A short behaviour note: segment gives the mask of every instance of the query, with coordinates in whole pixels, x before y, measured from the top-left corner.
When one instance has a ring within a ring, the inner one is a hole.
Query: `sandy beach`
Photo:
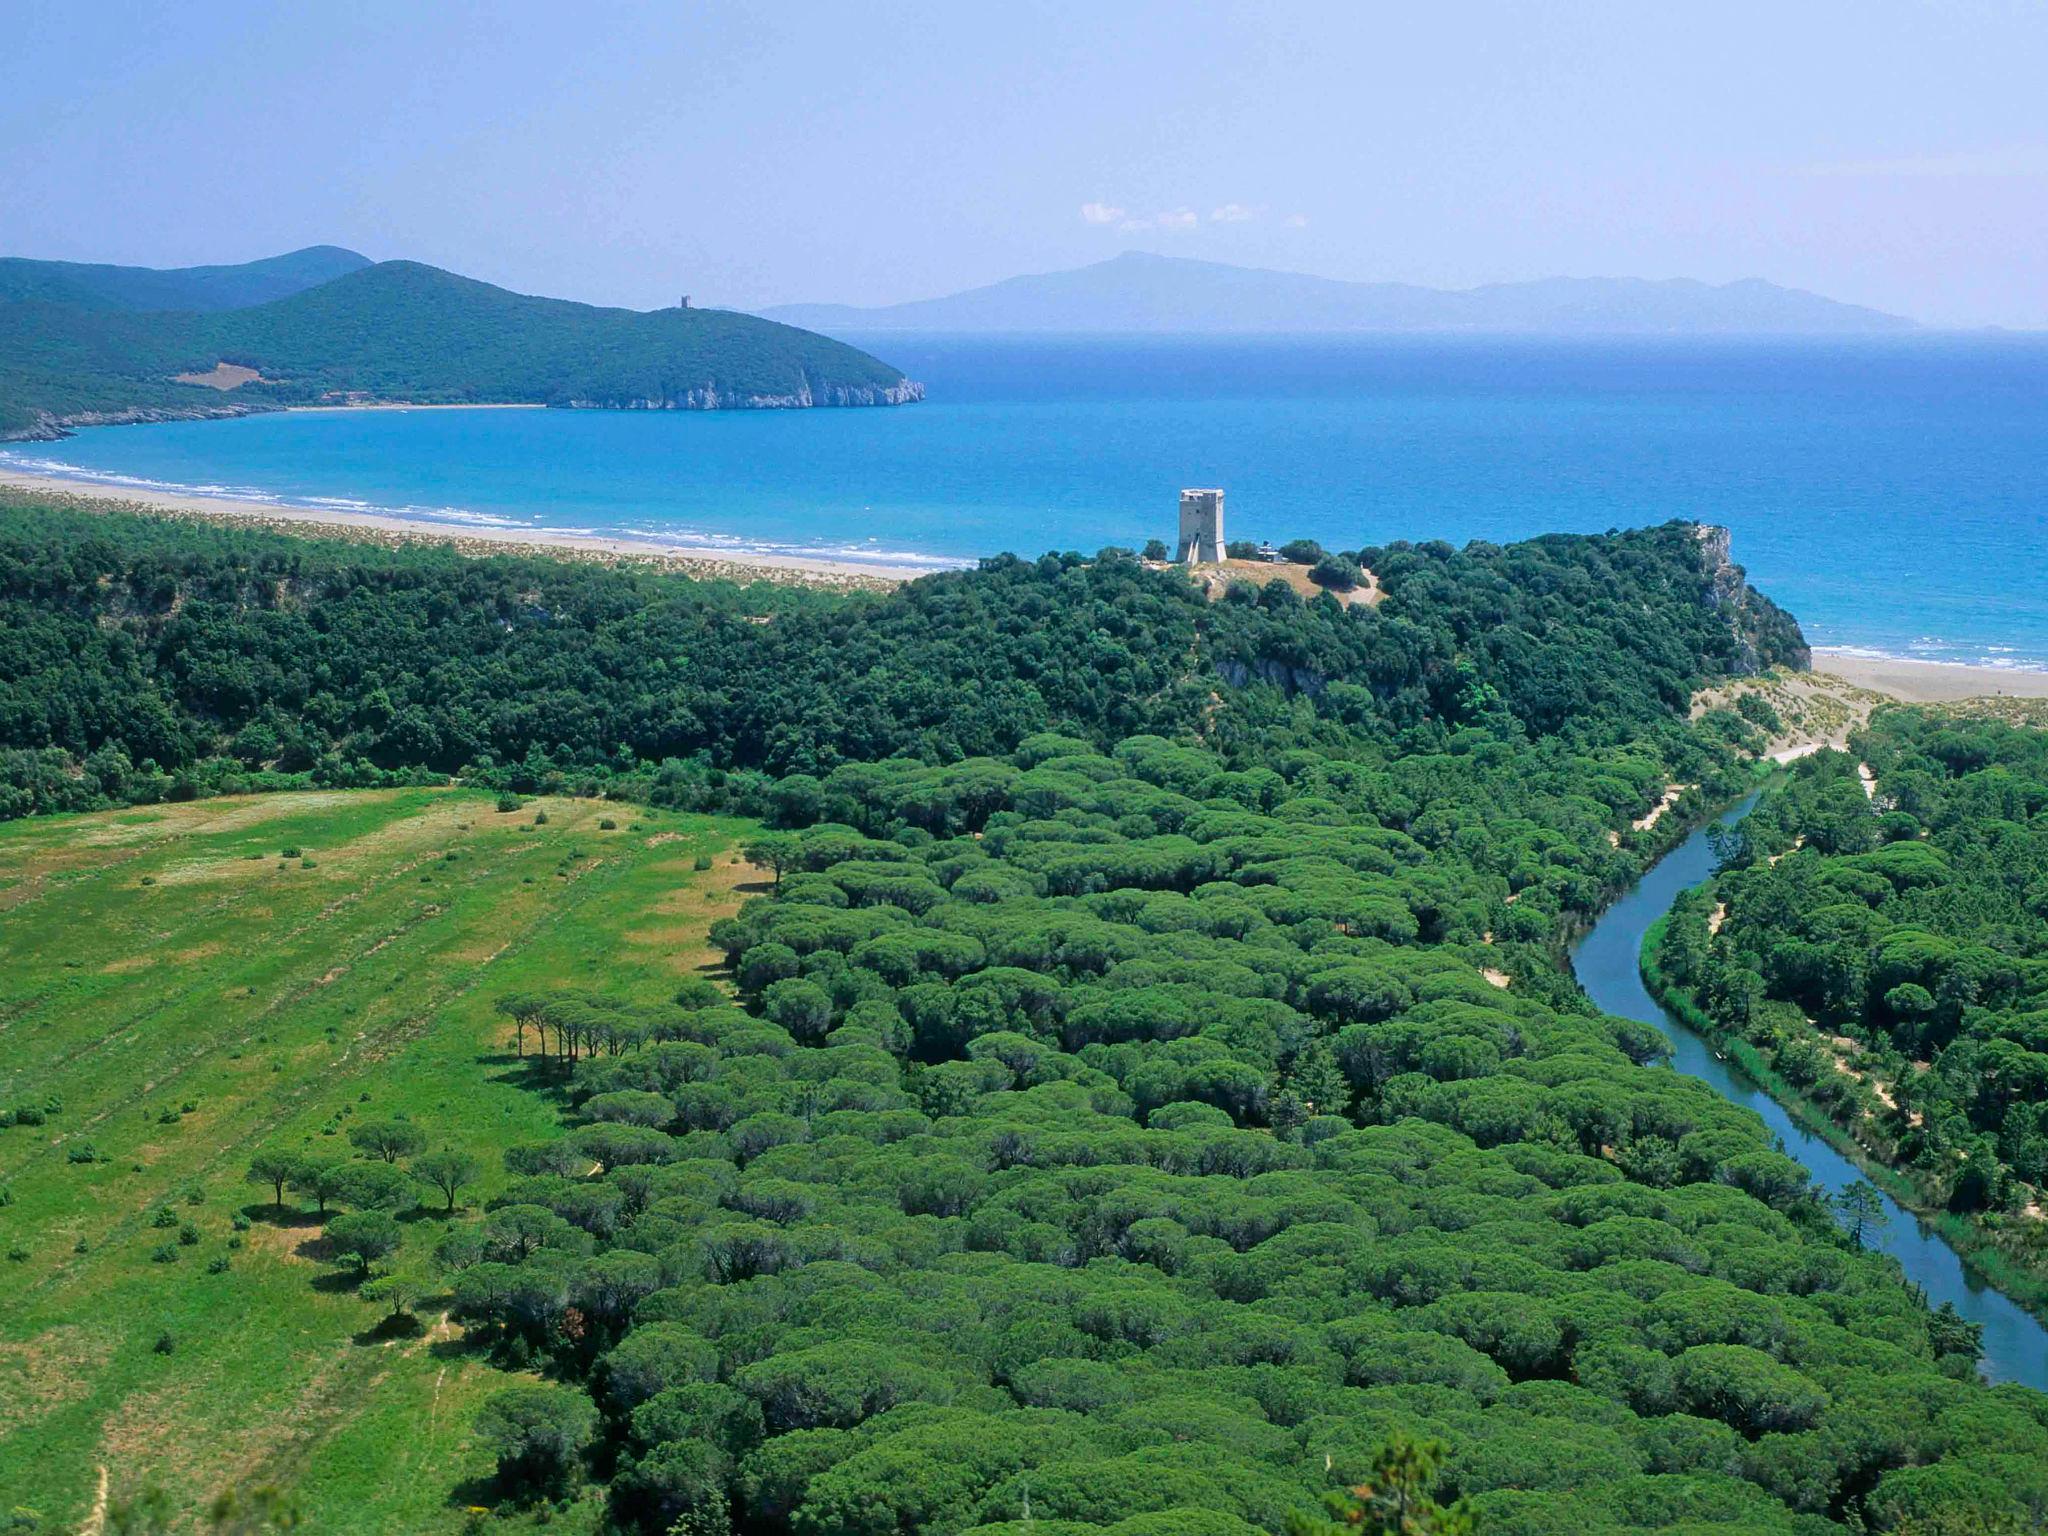
[[[2041,671],[1871,657],[1817,648],[1812,657],[1813,671],[1837,676],[1851,684],[1914,703],[1937,703],[1980,698],[2048,699],[2048,671]]]
[[[664,542],[533,529],[471,527],[371,513],[160,492],[104,489],[72,480],[0,467],[0,486],[59,497],[87,511],[135,511],[268,528],[277,531],[350,538],[388,545],[425,542],[446,543],[468,554],[541,553],[618,564],[649,564],[700,578],[827,586],[843,589],[886,590],[932,572],[932,568],[871,564],[789,554],[744,553]]]

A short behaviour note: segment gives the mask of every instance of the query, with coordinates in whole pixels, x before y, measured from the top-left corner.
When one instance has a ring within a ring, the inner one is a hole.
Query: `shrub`
[[[1338,556],[1326,556],[1316,561],[1309,574],[1309,579],[1318,585],[1340,591],[1350,591],[1359,586],[1364,576],[1356,563]]]
[[[176,1247],[169,1243],[163,1243],[153,1249],[150,1256],[151,1262],[159,1264],[172,1264],[177,1262],[178,1256]]]
[[[91,1164],[99,1161],[99,1155],[90,1141],[73,1144],[67,1148],[66,1157],[68,1162],[74,1164]]]
[[[494,808],[500,813],[506,813],[515,812],[522,808],[523,803],[518,795],[508,792],[498,794]]]

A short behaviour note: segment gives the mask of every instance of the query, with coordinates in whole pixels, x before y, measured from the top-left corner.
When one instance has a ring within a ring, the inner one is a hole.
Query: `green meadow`
[[[510,992],[589,986],[652,1002],[711,961],[704,930],[741,900],[732,845],[751,823],[546,797],[506,812],[481,792],[414,789],[273,795],[23,821],[0,827],[0,1106],[15,1123],[0,1131],[0,1507],[39,1511],[47,1529],[103,1528],[108,1510],[157,1498],[178,1516],[270,1486],[289,1488],[312,1529],[328,1532],[457,1529],[463,1484],[492,1468],[468,1434],[475,1403],[508,1378],[467,1353],[430,1298],[416,1330],[388,1331],[339,1266],[325,1260],[311,1215],[243,1177],[259,1149],[344,1156],[357,1117],[410,1118],[430,1143],[473,1153],[484,1171],[461,1201],[473,1208],[502,1180],[500,1150],[556,1133],[551,1099],[534,1091],[493,1001]],[[432,1286],[431,1250],[440,1224],[438,1195],[410,1214],[394,1270]]]

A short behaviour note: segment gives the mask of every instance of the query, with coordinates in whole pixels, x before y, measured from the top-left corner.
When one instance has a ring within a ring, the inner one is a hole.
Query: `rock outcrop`
[[[892,385],[815,385],[806,378],[795,392],[776,394],[739,394],[721,391],[712,383],[660,398],[598,399],[571,399],[564,403],[567,408],[650,411],[753,409],[784,409],[895,406],[921,401],[926,394],[923,384],[905,378]]]
[[[1811,652],[1793,617],[1748,584],[1744,568],[1732,561],[1732,532],[1724,526],[1700,524],[1693,526],[1707,582],[1705,601],[1725,616],[1738,644],[1730,669],[1737,676],[1754,675],[1767,669],[1766,652],[1783,659],[1794,671],[1810,670]]]

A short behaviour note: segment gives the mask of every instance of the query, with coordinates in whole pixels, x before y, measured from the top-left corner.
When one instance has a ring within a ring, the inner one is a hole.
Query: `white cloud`
[[[1161,213],[1157,217],[1156,222],[1159,228],[1167,230],[1186,230],[1194,228],[1199,224],[1199,217],[1191,210],[1184,208]]]
[[[1289,229],[1302,229],[1308,227],[1309,221],[1305,215],[1296,213],[1288,216],[1284,222]]]
[[[1255,210],[1240,203],[1230,202],[1222,205],[1213,210],[1210,216],[1211,222],[1220,223],[1233,223],[1249,221],[1256,217]]]
[[[1080,214],[1084,222],[1094,225],[1103,225],[1114,224],[1124,219],[1126,210],[1120,207],[1097,201],[1091,201],[1081,205]]]

